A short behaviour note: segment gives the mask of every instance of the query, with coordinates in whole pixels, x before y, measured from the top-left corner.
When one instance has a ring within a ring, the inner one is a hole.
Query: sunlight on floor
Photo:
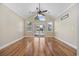
[[[34,55],[37,55],[38,53],[42,55],[44,55],[44,51],[43,51],[45,46],[45,38],[44,37],[41,37],[41,38],[36,37],[34,38],[34,49],[35,49],[35,54]],[[38,52],[38,51],[40,51]],[[39,52],[40,52],[40,53]]]

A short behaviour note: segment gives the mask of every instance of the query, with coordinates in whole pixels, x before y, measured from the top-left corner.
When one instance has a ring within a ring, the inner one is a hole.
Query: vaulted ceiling
[[[31,12],[33,12],[37,9],[35,8],[38,7],[38,3],[4,3],[4,5],[5,5],[12,10],[17,14],[22,17],[25,18],[29,15],[31,15]],[[71,3],[41,3],[40,6],[42,10],[48,10],[48,14],[53,15],[51,16],[56,16],[63,12],[65,10],[71,5],[74,5]]]

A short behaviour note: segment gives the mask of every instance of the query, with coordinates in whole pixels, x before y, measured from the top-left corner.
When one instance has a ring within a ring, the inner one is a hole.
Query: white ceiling
[[[11,9],[20,16],[24,18],[25,18],[29,15],[31,15],[31,12],[35,11],[36,7],[38,7],[38,3],[4,3],[4,5],[5,5],[9,8]],[[53,16],[56,16],[62,12],[66,9],[71,5],[73,4],[71,3],[41,3],[40,6],[41,4],[41,9],[46,10],[48,10],[49,14]]]

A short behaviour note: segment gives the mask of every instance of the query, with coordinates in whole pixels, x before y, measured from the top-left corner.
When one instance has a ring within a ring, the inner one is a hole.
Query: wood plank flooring
[[[5,48],[1,50],[0,51],[0,55],[3,56],[76,56],[76,50],[75,49],[60,41],[59,40],[52,37],[40,38],[41,39],[34,37],[36,38],[31,37],[27,37],[23,39]]]

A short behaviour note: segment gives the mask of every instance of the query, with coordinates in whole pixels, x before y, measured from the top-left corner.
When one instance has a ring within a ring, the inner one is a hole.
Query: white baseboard
[[[25,36],[21,37],[20,38],[13,41],[6,44],[1,47],[0,46],[0,50],[11,45],[12,44],[24,38],[24,37]]]
[[[60,38],[56,36],[54,37],[59,40],[68,45],[75,49],[77,49],[77,47],[71,44],[66,41],[65,41]]]

